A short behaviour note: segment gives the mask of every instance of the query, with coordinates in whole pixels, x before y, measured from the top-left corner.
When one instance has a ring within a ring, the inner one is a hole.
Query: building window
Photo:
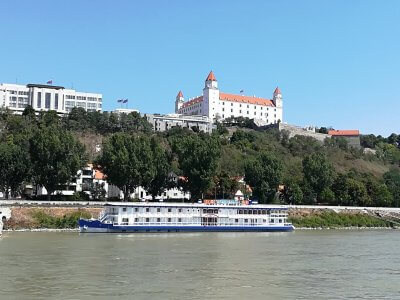
[[[55,109],[58,110],[58,94],[55,94]]]
[[[40,108],[41,108],[41,92],[38,92],[37,97],[37,107]]]
[[[45,93],[45,107],[46,109],[50,109],[51,95],[50,93]]]

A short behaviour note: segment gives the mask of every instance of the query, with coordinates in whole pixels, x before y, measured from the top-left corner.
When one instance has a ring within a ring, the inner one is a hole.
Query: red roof
[[[95,169],[95,179],[100,180],[101,180],[105,179],[105,175],[99,170]]]
[[[182,91],[179,91],[178,95],[176,96],[179,98],[181,98],[182,97],[183,99],[183,95]]]
[[[329,135],[336,136],[359,136],[359,130],[329,130],[328,133]]]
[[[276,87],[276,90],[275,88],[274,94],[281,94],[281,92],[279,88],[280,87]]]
[[[220,92],[220,94],[219,99],[222,100],[236,102],[247,103],[259,105],[270,106],[274,106],[272,100],[263,98],[247,96],[239,95],[224,93]]]
[[[198,97],[186,102],[184,102],[181,108],[185,108],[192,105],[203,101],[203,96],[200,96]]]
[[[206,81],[217,81],[215,76],[211,70],[208,76],[207,75]]]

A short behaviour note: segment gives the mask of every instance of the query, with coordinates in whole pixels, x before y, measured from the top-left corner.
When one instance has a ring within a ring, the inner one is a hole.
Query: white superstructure
[[[212,70],[205,80],[205,86],[203,90],[203,94],[185,101],[182,91],[179,91],[175,101],[175,112],[184,115],[199,115],[206,116],[213,121],[236,117],[243,117],[256,120],[261,124],[265,125],[278,123],[283,121],[283,104],[281,90],[277,87],[274,92],[272,99],[263,98],[252,96],[247,96],[240,94],[233,94],[221,92],[218,87],[218,82]]]
[[[282,206],[262,205],[247,205],[235,200],[215,200],[215,204],[163,203],[111,203],[107,204],[105,209],[98,219],[87,220],[83,219],[79,220],[80,232],[167,232],[196,231],[290,231],[294,229],[293,225],[287,221],[287,208]]]
[[[70,112],[74,106],[83,108],[87,111],[102,111],[102,94],[96,93],[79,92],[72,89],[67,89],[61,86],[38,84],[33,84],[23,85],[2,83],[0,86],[0,107],[6,108],[17,113],[22,113],[25,108],[29,105],[36,111],[45,111],[52,110],[62,114]]]

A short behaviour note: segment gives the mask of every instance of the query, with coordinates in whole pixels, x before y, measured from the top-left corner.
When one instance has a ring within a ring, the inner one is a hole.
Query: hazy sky
[[[200,95],[208,72],[214,70],[221,91],[235,93],[243,89],[244,94],[270,98],[275,87],[280,86],[284,99],[284,121],[296,125],[332,126],[337,129],[360,129],[362,133],[388,134],[400,131],[400,1],[352,1],[348,0],[280,1],[193,1],[186,0],[134,1],[39,1],[2,0],[0,7],[0,83],[44,83],[52,78],[54,84],[86,91],[103,93],[105,111],[117,108],[117,98],[128,98],[130,107],[145,113],[173,113],[175,96],[181,88],[186,98]]]

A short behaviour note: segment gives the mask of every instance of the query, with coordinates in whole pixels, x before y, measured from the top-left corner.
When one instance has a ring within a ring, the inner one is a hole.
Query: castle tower
[[[273,98],[272,100],[275,106],[275,107],[280,108],[282,108],[283,103],[282,102],[282,95],[280,90],[277,86],[273,94]]]
[[[218,104],[219,100],[219,92],[217,79],[212,71],[211,70],[205,81],[205,86],[203,90],[203,102],[202,115],[208,116],[209,118],[214,119],[215,119],[215,115],[213,115],[213,111],[215,113],[216,109],[212,109],[213,105],[215,108]]]
[[[184,99],[182,91],[179,91],[178,95],[176,96],[175,107],[175,113],[178,113],[180,108],[181,108],[184,102]]]

